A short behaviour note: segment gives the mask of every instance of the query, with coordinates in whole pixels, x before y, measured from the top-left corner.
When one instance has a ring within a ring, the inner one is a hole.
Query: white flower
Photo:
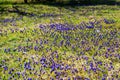
[[[95,31],[99,33],[100,31],[101,30],[97,30]]]

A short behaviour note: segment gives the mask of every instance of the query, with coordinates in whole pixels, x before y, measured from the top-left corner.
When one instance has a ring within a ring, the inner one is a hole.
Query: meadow
[[[120,80],[120,5],[112,5],[78,6],[56,6],[52,5],[34,4],[2,4],[0,7],[0,80]]]

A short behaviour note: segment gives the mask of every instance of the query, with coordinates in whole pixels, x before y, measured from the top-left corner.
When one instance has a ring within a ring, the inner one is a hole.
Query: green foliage
[[[118,0],[0,0],[0,3],[45,3],[49,4],[53,3],[56,4],[54,3],[65,4],[72,4],[70,5],[78,4],[87,5],[85,4],[90,5],[93,4],[91,5],[100,4],[114,4],[120,1]]]

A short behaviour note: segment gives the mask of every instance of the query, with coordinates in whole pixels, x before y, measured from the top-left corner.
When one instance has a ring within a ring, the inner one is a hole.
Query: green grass
[[[119,10],[120,6],[113,6],[115,5],[111,6],[104,5],[94,6],[83,6],[73,7],[75,8],[71,7],[61,7],[61,10],[59,10],[59,7],[52,6],[42,5],[17,5],[19,6],[18,9],[22,12],[32,13],[38,16],[45,14],[47,15],[48,14],[52,14],[61,15],[63,16],[51,17],[43,17],[39,18],[33,17],[24,16],[23,18],[23,22],[27,21],[29,25],[30,22],[31,24],[38,23],[44,23],[42,22],[50,23],[51,19],[52,19],[53,22],[62,22],[63,20],[63,23],[65,19],[66,22],[74,22],[74,24],[76,24],[80,23],[80,22],[85,20],[89,20],[89,17],[92,16],[97,19],[104,18],[111,18],[115,19],[119,24],[119,19],[118,17],[120,16],[119,12],[120,12]],[[2,19],[9,18],[12,16],[14,16],[16,18],[21,15],[17,14],[18,13],[7,13],[7,10],[11,9],[12,11],[13,7],[12,9],[12,5],[2,5],[0,6],[6,9],[6,11],[3,15],[2,13],[1,16]],[[34,18],[34,21],[35,19],[34,23],[32,22]],[[62,18],[59,20],[57,19]],[[18,23],[20,22],[21,23],[19,20]],[[32,17],[32,21],[31,19]]]
[[[100,23],[103,27],[102,33],[106,33],[108,30],[108,34],[111,30],[117,29],[118,32],[120,28],[120,6],[114,5],[107,5],[87,6],[78,6],[74,7],[68,6],[60,7],[45,5],[22,4],[23,5],[19,4],[14,5],[15,6],[17,6],[20,11],[23,12],[29,13],[33,13],[35,16],[32,17],[28,15],[30,14],[25,14],[25,15],[14,12],[8,12],[9,10],[14,11],[14,9],[12,4],[8,4],[10,5],[0,5],[0,20],[9,19],[13,19],[11,18],[17,19],[21,17],[19,16],[23,16],[23,18],[19,20],[15,20],[15,22],[8,22],[6,23],[0,22],[0,30],[7,31],[7,37],[5,32],[4,31],[2,35],[0,35],[0,60],[1,64],[3,64],[9,66],[9,69],[14,68],[15,68],[15,72],[17,72],[17,69],[16,69],[19,65],[29,61],[33,55],[34,57],[35,55],[36,61],[40,60],[41,56],[45,56],[45,57],[49,58],[49,53],[52,53],[41,49],[42,50],[36,52],[33,48],[26,54],[22,55],[24,54],[21,52],[17,52],[11,51],[10,53],[6,53],[4,52],[4,48],[16,49],[19,45],[24,46],[32,45],[32,44],[37,46],[36,42],[35,41],[40,39],[49,39],[51,42],[55,39],[48,33],[44,34],[44,32],[43,32],[38,28],[40,24],[48,25],[51,23],[66,23],[74,25],[80,24],[82,22],[95,21],[93,20],[100,21]],[[44,47],[47,48],[52,48],[54,52],[56,50],[57,50],[60,57],[59,56],[58,64],[60,59],[62,61],[66,64],[72,65],[74,60],[76,59],[77,53],[75,52],[77,50],[80,51],[84,51],[85,48],[89,46],[92,47],[93,43],[89,40],[93,38],[96,39],[95,37],[91,37],[89,36],[88,40],[89,44],[85,45],[84,48],[76,48],[76,50],[71,50],[71,48],[63,47],[65,46],[60,47],[52,46],[49,44],[45,44]],[[83,32],[85,36],[87,34],[93,34],[91,33],[95,31],[94,30],[76,31],[70,31],[75,34],[69,34],[72,38],[71,43],[72,41],[73,45],[77,45],[77,44],[73,39],[77,37],[81,37],[82,36],[77,33],[79,32]],[[104,50],[104,48],[99,51],[95,50],[99,47],[97,46],[93,48],[92,49],[92,50],[84,53],[84,54],[91,59],[87,62],[93,61],[91,56],[96,52],[103,54],[106,52],[107,46]],[[92,77],[89,75],[81,68],[80,72],[74,75],[80,75],[84,77],[90,77],[91,80],[99,80],[95,77],[101,75],[102,77],[102,73],[95,74],[91,72]],[[102,56],[97,56],[97,60],[101,60],[105,63],[115,60],[114,61],[115,70],[117,70],[120,65],[119,61],[118,59],[114,59],[111,60],[110,58],[106,59]],[[42,78],[50,80],[50,76],[49,78],[48,75],[49,74],[52,76],[56,75],[54,73],[50,73],[50,69],[48,68],[44,68],[49,72],[45,74],[43,74]],[[0,67],[0,78],[1,78],[5,80],[9,77],[12,76],[6,73],[8,75],[3,74],[3,68]],[[82,66],[82,64],[86,63],[86,61],[82,59],[81,61],[76,61],[74,62],[75,66],[73,67],[77,68],[81,66]],[[105,24],[103,20],[104,18],[108,19],[112,19],[115,20],[115,24]],[[57,43],[58,43],[63,39],[60,32],[55,32],[55,36],[57,35],[60,37],[57,39]],[[12,34],[11,29],[17,29],[22,30],[26,29],[24,33],[20,33],[20,31],[13,33]],[[40,16],[45,14],[47,15],[49,14],[58,15],[53,17],[49,16]],[[108,41],[106,37],[103,40],[103,41],[99,41],[99,46],[104,41],[106,42]],[[69,71],[67,72],[70,77],[73,75]],[[68,60],[64,60],[69,57],[72,56],[74,57]],[[19,62],[15,61],[19,58],[23,59]],[[36,70],[39,70],[39,66],[42,66],[39,64],[36,68]],[[116,49],[116,53],[120,53],[119,48],[118,51]],[[6,63],[2,63],[2,60],[6,60]],[[36,78],[36,76],[30,75],[30,77]],[[25,42],[30,38],[30,42]],[[107,70],[105,73],[110,74]],[[66,51],[66,55],[64,55],[64,51]],[[21,69],[21,71],[23,71],[23,65]],[[2,13],[2,8],[4,8],[4,10]],[[120,38],[119,34],[117,38]],[[113,41],[109,42],[113,44]],[[57,61],[56,57],[54,61]],[[20,79],[24,79],[21,76]],[[98,33],[95,34],[99,35]],[[104,67],[100,67],[103,68],[104,70]],[[37,78],[39,79],[38,75]],[[113,26],[112,27],[112,28],[109,27]]]

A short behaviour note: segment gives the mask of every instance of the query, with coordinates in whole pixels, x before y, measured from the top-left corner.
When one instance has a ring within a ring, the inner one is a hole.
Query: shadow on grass
[[[15,13],[21,16],[32,17],[42,18],[47,17],[55,17],[62,16],[62,14],[57,14],[47,13],[37,14],[33,12],[25,11],[27,10],[21,10],[25,8],[25,6],[22,6],[14,4],[15,5],[11,5],[13,6],[11,7],[4,5],[6,6],[0,6],[0,15],[3,14],[3,15],[7,15],[13,13]],[[7,19],[3,18],[0,18],[0,22],[6,22],[6,21],[7,20],[7,22],[10,22],[12,21]],[[32,6],[35,7],[33,5],[29,5],[31,8]]]
[[[61,14],[44,14],[40,15],[36,14],[33,12],[29,12],[23,11],[20,9],[18,8],[25,8],[21,6],[18,6],[18,4],[21,5],[31,5],[29,6],[37,5],[41,5],[42,4],[43,5],[54,6],[59,8],[60,10],[62,6],[63,7],[67,9],[70,9],[68,8],[69,6],[75,8],[73,7],[80,6],[84,6],[99,5],[120,5],[120,2],[114,2],[116,1],[112,2],[108,3],[110,2],[106,3],[108,2],[103,3],[105,2],[97,4],[92,3],[94,4],[90,3],[79,3],[72,1],[68,3],[64,3],[60,2],[62,3],[58,2],[30,2],[26,4],[24,3],[19,3],[5,2],[1,2],[0,5],[1,5],[0,8],[0,14],[4,14],[4,13],[8,14],[11,13],[15,13],[22,16],[32,17],[36,17],[40,18],[45,17],[54,17],[61,16]],[[9,6],[7,10],[6,7],[1,6],[4,5],[8,5],[6,4],[10,5],[8,4],[12,5],[12,9],[10,9]]]
[[[48,1],[50,0],[46,1],[48,0],[35,0],[37,1],[31,0],[35,2],[27,2],[29,3],[19,2],[20,3],[9,1],[3,1],[5,2],[1,1],[0,0],[0,5],[13,4],[11,5],[19,4],[23,5],[21,4],[40,4],[52,6],[60,7],[63,6],[61,7],[68,6],[84,6],[97,5],[120,5],[120,1],[112,0],[76,0],[78,1],[72,0],[65,0],[67,1],[59,0],[61,1],[54,0]]]

